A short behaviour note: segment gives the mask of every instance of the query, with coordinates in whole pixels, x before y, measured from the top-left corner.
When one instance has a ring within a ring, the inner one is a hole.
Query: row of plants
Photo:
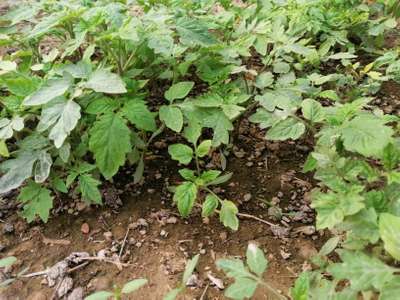
[[[304,166],[305,173],[313,171],[319,183],[312,196],[312,205],[317,213],[317,230],[329,229],[334,236],[314,260],[315,270],[300,277],[296,285],[302,293],[293,294],[294,299],[356,299],[360,294],[366,299],[377,293],[381,299],[395,299],[400,287],[400,278],[396,262],[400,257],[400,161],[399,116],[385,114],[373,101],[385,81],[400,81],[399,49],[385,49],[385,35],[396,28],[399,8],[396,1],[377,1],[370,3],[359,0],[275,0],[225,1],[208,0],[68,1],[43,0],[23,3],[0,18],[0,45],[8,50],[0,60],[1,115],[0,124],[0,153],[3,158],[1,165],[0,193],[4,194],[19,188],[18,201],[24,204],[22,214],[30,223],[38,217],[46,223],[53,205],[53,198],[73,192],[89,203],[102,204],[100,186],[105,179],[111,181],[121,167],[128,166],[135,169],[132,180],[136,183],[144,179],[145,160],[153,142],[162,134],[175,134],[180,142],[167,147],[170,157],[184,167],[178,171],[183,182],[172,189],[174,202],[183,217],[188,217],[195,206],[201,207],[203,217],[217,214],[224,225],[234,230],[239,229],[238,210],[233,199],[225,199],[213,192],[213,186],[227,182],[234,174],[203,167],[211,152],[228,153],[232,146],[231,134],[238,119],[250,112],[250,120],[266,130],[266,139],[277,141],[306,139],[315,145]],[[335,248],[340,258],[334,264],[328,256]]]

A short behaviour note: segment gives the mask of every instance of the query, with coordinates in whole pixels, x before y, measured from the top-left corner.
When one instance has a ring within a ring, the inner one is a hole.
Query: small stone
[[[246,202],[250,201],[252,197],[251,193],[246,193],[243,198],[243,201]]]
[[[107,241],[111,241],[113,237],[113,236],[112,232],[108,231],[106,232],[104,232],[103,235],[104,237]]]
[[[138,242],[134,245],[138,248],[140,248],[142,245],[142,243],[140,242]]]
[[[169,217],[166,221],[167,224],[176,224],[178,220],[175,216],[171,216],[173,217]]]
[[[200,287],[202,285],[200,280],[199,279],[197,274],[192,274],[189,278],[187,282],[186,281],[186,286],[191,287]]]
[[[84,291],[82,287],[77,287],[67,296],[67,300],[82,300],[84,296]]]
[[[13,225],[9,223],[5,223],[3,227],[3,233],[8,234],[10,234],[14,232],[14,230],[15,230]]]
[[[148,227],[149,225],[147,221],[143,218],[139,218],[137,222],[137,223],[139,226]]]
[[[77,211],[81,212],[82,211],[87,207],[87,204],[84,202],[78,202],[76,206]]]
[[[57,294],[59,298],[61,298],[65,295],[72,289],[73,285],[73,281],[71,277],[65,277],[61,282],[58,287],[57,290]]]
[[[222,241],[226,241],[227,237],[227,232],[224,231],[220,233],[219,236]]]
[[[168,232],[164,230],[161,230],[160,235],[161,237],[166,238],[168,236]]]
[[[142,235],[146,235],[147,231],[143,229],[138,232]]]
[[[88,234],[90,232],[90,228],[88,224],[89,223],[83,223],[81,226],[81,232],[84,234]]]
[[[281,257],[286,260],[290,258],[291,257],[291,253],[287,252],[285,252],[285,251],[281,249],[280,252]]]
[[[206,254],[206,250],[204,249],[202,249],[198,252],[203,255]]]
[[[208,279],[211,281],[212,285],[216,286],[218,289],[223,290],[224,288],[224,284],[222,280],[218,278],[217,278],[214,276],[209,272],[207,274]]]

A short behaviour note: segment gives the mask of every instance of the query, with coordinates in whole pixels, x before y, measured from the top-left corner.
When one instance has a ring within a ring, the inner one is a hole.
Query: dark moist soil
[[[298,274],[309,267],[308,259],[315,254],[326,238],[322,233],[316,233],[312,224],[315,216],[309,206],[309,193],[312,187],[310,178],[301,172],[301,167],[310,148],[303,143],[267,143],[263,138],[264,133],[245,119],[240,124],[235,144],[239,145],[228,158],[227,169],[235,173],[229,183],[214,190],[222,197],[235,201],[241,211],[279,225],[274,228],[253,219],[241,218],[239,231],[235,232],[223,227],[215,216],[203,220],[196,209],[188,220],[181,219],[172,205],[171,196],[167,189],[167,184],[177,184],[180,180],[177,172],[178,166],[165,157],[166,141],[158,140],[152,154],[148,156],[145,175],[145,185],[131,185],[133,170],[127,169],[122,171],[115,183],[107,185],[104,191],[108,208],[87,207],[77,199],[64,202],[58,209],[59,216],[53,218],[46,224],[39,223],[28,226],[23,219],[11,213],[3,220],[0,241],[3,257],[13,255],[19,260],[12,270],[13,274],[24,267],[29,267],[28,273],[40,271],[52,266],[74,252],[87,251],[92,257],[104,252],[109,259],[114,255],[118,256],[128,228],[130,227],[120,261],[131,264],[119,270],[116,265],[105,262],[95,261],[71,273],[74,288],[83,287],[85,295],[96,290],[112,289],[113,284],[120,285],[129,280],[145,277],[150,283],[127,299],[160,299],[180,281],[186,260],[201,252],[199,264],[193,280],[193,284],[180,299],[199,299],[204,292],[203,299],[224,299],[223,292],[212,286],[207,274],[223,280],[226,287],[230,281],[214,267],[216,259],[226,257],[243,257],[250,241],[257,243],[264,251],[270,262],[265,279],[274,287],[286,295]],[[18,280],[0,293],[0,299],[52,299],[55,289],[49,287],[43,276]],[[266,290],[260,287],[254,299],[276,299]],[[208,159],[206,167],[221,164],[219,154],[215,153]],[[118,209],[120,197],[124,205]],[[282,208],[283,218],[277,211]],[[8,224],[13,224],[13,228],[9,228]],[[89,228],[89,233],[82,233]]]

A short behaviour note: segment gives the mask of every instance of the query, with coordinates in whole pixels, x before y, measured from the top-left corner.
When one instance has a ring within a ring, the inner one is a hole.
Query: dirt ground
[[[222,280],[226,289],[230,281],[215,266],[215,261],[220,258],[231,257],[243,257],[250,241],[257,243],[264,251],[269,261],[269,267],[264,279],[273,287],[285,295],[301,271],[311,268],[309,260],[320,248],[328,237],[327,233],[314,231],[314,213],[310,207],[310,192],[315,186],[311,174],[303,174],[301,168],[311,148],[311,141],[277,143],[263,140],[264,132],[244,119],[235,127],[240,129],[234,134],[234,145],[227,159],[226,169],[234,174],[231,180],[221,188],[216,188],[214,192],[238,204],[240,212],[265,220],[277,225],[271,226],[253,218],[241,217],[239,230],[235,232],[223,227],[215,216],[203,220],[196,209],[188,219],[181,219],[173,205],[168,186],[179,183],[178,166],[168,159],[166,146],[176,141],[173,135],[167,135],[158,139],[147,156],[144,185],[134,185],[132,177],[134,170],[128,167],[121,171],[113,183],[105,184],[103,191],[106,205],[102,207],[87,206],[76,197],[66,199],[59,195],[55,200],[56,209],[47,224],[38,223],[28,224],[15,213],[17,206],[12,196],[0,200],[0,257],[15,256],[19,259],[12,269],[13,274],[28,266],[27,274],[46,270],[75,252],[86,252],[92,257],[101,257],[103,261],[88,261],[86,265],[70,266],[69,276],[72,280],[61,299],[79,300],[79,289],[86,295],[97,290],[111,290],[114,284],[120,286],[127,281],[137,278],[148,278],[149,284],[125,299],[160,299],[179,283],[187,260],[197,254],[201,254],[198,267],[185,293],[178,299],[224,299],[223,290],[216,287],[212,277]],[[49,282],[44,275],[18,279],[6,289],[0,290],[0,300],[43,300],[58,299],[56,292],[60,286],[49,287]],[[400,85],[390,82],[385,84],[375,104],[388,113],[400,115]],[[225,163],[217,151],[203,162],[203,168],[219,167]],[[259,288],[253,299],[276,299],[266,289]],[[113,263],[117,258],[124,266]]]
[[[85,295],[96,290],[110,289],[115,284],[120,285],[129,280],[145,277],[150,283],[128,299],[160,299],[179,282],[187,259],[200,252],[201,256],[192,285],[180,299],[200,299],[224,299],[223,294],[208,278],[208,274],[222,280],[227,287],[229,280],[214,267],[216,259],[224,257],[243,257],[248,243],[253,240],[265,251],[270,263],[266,279],[272,286],[286,294],[300,271],[309,267],[307,261],[318,249],[326,238],[322,233],[316,233],[313,225],[313,213],[309,206],[310,176],[301,173],[301,166],[310,148],[305,144],[267,142],[262,139],[263,133],[244,119],[236,136],[238,147],[232,149],[233,154],[228,158],[227,168],[235,174],[226,186],[214,190],[221,195],[238,203],[240,211],[269,221],[278,225],[273,227],[249,218],[241,218],[239,232],[233,232],[222,226],[216,216],[204,220],[196,210],[188,220],[181,219],[172,205],[171,195],[166,186],[179,182],[177,167],[169,160],[164,160],[166,141],[161,139],[147,161],[145,185],[131,185],[132,169],[122,171],[117,180],[103,190],[108,206],[103,208],[88,207],[77,200],[63,200],[59,205],[57,216],[44,225],[39,223],[28,226],[23,219],[11,213],[3,220],[0,241],[3,256],[14,255],[19,259],[13,270],[29,267],[28,273],[42,271],[62,260],[73,252],[88,252],[92,257],[100,254],[110,258],[121,254],[121,262],[129,264],[120,270],[114,263],[95,261],[71,273],[74,288],[83,287]],[[55,289],[50,287],[42,275],[18,280],[0,294],[0,299],[52,299]],[[264,299],[269,292],[260,288],[254,299]],[[218,163],[218,159],[214,157],[208,161],[209,166]],[[119,206],[121,198],[124,206]]]

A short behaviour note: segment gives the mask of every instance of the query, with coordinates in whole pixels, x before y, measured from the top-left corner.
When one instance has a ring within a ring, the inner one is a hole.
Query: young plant
[[[194,159],[196,166],[196,170],[185,168],[179,170],[179,174],[186,180],[175,188],[173,199],[177,206],[180,213],[183,217],[189,216],[193,208],[197,204],[202,206],[202,216],[207,217],[218,211],[222,223],[226,226],[234,230],[238,229],[239,222],[237,217],[238,209],[232,201],[227,200],[223,200],[210,189],[210,186],[217,185],[224,183],[230,179],[233,174],[229,173],[222,175],[222,171],[214,170],[201,171],[199,159],[208,154],[211,148],[212,140],[204,140],[199,145],[197,141],[198,137],[188,130],[185,133],[186,138],[193,143],[193,149],[185,144],[174,144],[169,146],[168,151],[172,158],[182,164],[187,165]],[[199,195],[203,192],[206,194],[205,199],[201,204],[196,203],[200,199]],[[221,206],[220,211],[216,210]]]
[[[178,287],[171,290],[163,299],[164,300],[173,300],[177,298],[177,296],[185,291],[187,283],[189,279],[193,273],[198,263],[198,261],[200,256],[198,253],[197,255],[187,262],[181,282]]]
[[[111,298],[115,300],[121,300],[123,295],[127,295],[137,290],[143,286],[148,283],[147,279],[135,279],[124,284],[122,288],[115,286],[113,291],[99,291],[92,294],[86,297],[85,300],[108,300]]]
[[[0,289],[3,288],[4,288],[12,283],[16,280],[20,278],[23,274],[25,274],[28,269],[29,268],[25,268],[17,273],[17,274],[6,279],[1,282],[0,283]],[[0,259],[0,268],[8,268],[12,266],[17,260],[17,258],[13,256],[9,256],[2,259]]]
[[[225,291],[224,295],[229,298],[239,300],[247,298],[250,299],[255,293],[258,286],[264,286],[270,292],[279,299],[287,299],[276,291],[271,285],[264,281],[263,275],[268,266],[268,262],[264,255],[262,250],[251,242],[248,246],[246,253],[246,265],[240,259],[221,259],[217,260],[216,264],[218,268],[225,272],[227,276],[234,279],[234,283],[229,286]]]

